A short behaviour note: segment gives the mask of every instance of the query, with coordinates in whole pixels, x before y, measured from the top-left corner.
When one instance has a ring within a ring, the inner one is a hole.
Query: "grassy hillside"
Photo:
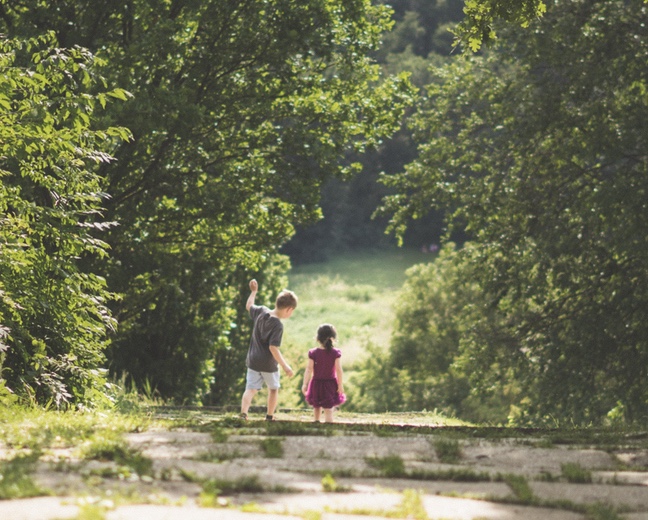
[[[307,351],[316,345],[314,338],[318,326],[323,323],[332,323],[338,331],[338,346],[343,350],[343,366],[348,377],[352,374],[354,365],[364,354],[364,347],[369,341],[382,348],[388,348],[393,324],[393,314],[392,307],[398,291],[405,280],[405,271],[414,264],[430,261],[432,256],[415,250],[395,249],[390,251],[349,253],[337,256],[328,262],[295,267],[289,274],[290,288],[296,292],[299,298],[299,305],[292,318],[285,323],[284,354],[294,368],[301,370],[293,380],[283,379],[284,391],[281,398],[281,406],[295,406],[299,400],[299,391]]]

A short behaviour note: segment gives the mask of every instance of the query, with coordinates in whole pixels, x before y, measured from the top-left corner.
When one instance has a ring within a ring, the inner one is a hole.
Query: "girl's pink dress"
[[[307,390],[306,397],[307,403],[314,407],[321,407],[328,410],[345,402],[346,398],[345,394],[337,392],[338,384],[335,369],[335,360],[341,356],[341,350],[333,348],[329,350],[321,348],[314,348],[308,351],[308,357],[314,361],[314,373]]]

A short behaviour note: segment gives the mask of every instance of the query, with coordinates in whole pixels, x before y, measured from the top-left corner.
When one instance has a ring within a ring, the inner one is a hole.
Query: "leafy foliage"
[[[517,402],[516,384],[488,385],[486,379],[492,372],[487,364],[480,374],[487,389],[473,393],[469,376],[462,366],[461,343],[475,321],[482,317],[481,293],[460,253],[451,242],[445,246],[433,262],[412,267],[407,272],[408,277],[399,295],[395,308],[394,332],[388,352],[373,348],[363,362],[357,379],[359,396],[354,402],[355,408],[376,411],[433,410],[475,421],[506,422],[511,404]]]
[[[58,407],[71,403],[97,402],[104,391],[105,371],[102,367],[107,332],[114,329],[115,322],[106,305],[111,298],[103,278],[83,268],[83,261],[90,257],[106,257],[107,244],[94,236],[111,225],[100,218],[104,195],[96,167],[111,162],[110,150],[129,137],[128,131],[117,127],[100,130],[90,129],[94,109],[106,104],[110,96],[124,96],[122,91],[102,91],[91,54],[79,48],[56,49],[54,37],[49,35],[25,41],[6,40],[0,43],[0,220],[0,382],[4,388],[42,404],[50,403]]]
[[[497,38],[494,24],[499,21],[503,21],[517,24],[523,27],[527,27],[536,19],[546,13],[547,5],[543,0],[466,0],[464,10],[466,17],[459,25],[457,29],[457,41],[475,52],[479,50],[484,42],[491,42]]]
[[[135,139],[114,150],[118,161],[101,169],[108,194],[107,217],[121,224],[106,235],[112,251],[106,275],[110,289],[124,297],[111,307],[121,326],[107,355],[114,375],[128,374],[140,387],[148,380],[162,397],[183,401],[200,401],[211,386],[214,401],[230,399],[232,373],[243,372],[242,357],[232,352],[245,349],[247,340],[235,332],[244,328],[238,289],[244,279],[286,262],[278,256],[278,248],[293,234],[295,225],[319,218],[319,188],[326,178],[349,175],[357,166],[343,161],[348,152],[361,152],[394,131],[412,92],[405,77],[382,78],[370,57],[388,23],[388,11],[365,0],[310,0],[296,3],[286,0],[227,2],[221,0],[170,2],[155,0],[135,0],[127,4],[86,0],[64,0],[53,6],[39,0],[28,0],[4,9],[6,28],[17,35],[39,33],[44,26],[54,31],[65,45],[81,44],[106,60],[104,73],[110,82],[128,89],[134,97],[118,107],[110,107],[105,120],[131,128]],[[281,288],[272,273],[264,288],[271,295]]]
[[[403,232],[407,218],[424,212],[430,204],[450,209],[455,226],[464,226],[473,237],[474,247],[463,252],[479,292],[477,312],[461,336],[458,362],[476,388],[487,390],[494,381],[516,381],[522,388],[519,421],[549,421],[569,418],[578,424],[602,420],[611,409],[623,409],[628,421],[645,417],[647,352],[648,250],[645,200],[648,163],[648,98],[646,94],[646,4],[642,1],[562,4],[523,34],[510,33],[496,52],[441,68],[414,122],[421,157],[388,182],[400,192],[385,202],[393,215],[392,229]]]

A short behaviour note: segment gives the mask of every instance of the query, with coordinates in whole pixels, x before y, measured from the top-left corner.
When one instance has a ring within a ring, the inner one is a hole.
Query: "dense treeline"
[[[646,203],[648,188],[648,42],[647,2],[611,0],[603,2],[563,2],[550,6],[546,15],[523,31],[504,32],[497,45],[483,54],[434,69],[434,77],[411,122],[420,155],[402,173],[384,179],[397,192],[384,203],[393,229],[401,233],[411,218],[433,206],[446,209],[451,225],[469,232],[472,242],[456,252],[449,246],[435,264],[412,271],[398,311],[397,331],[389,354],[366,365],[365,396],[370,402],[376,381],[391,380],[392,408],[438,408],[473,418],[518,422],[571,421],[578,424],[623,419],[636,422],[648,417],[648,214]]]
[[[381,200],[392,191],[378,181],[381,173],[396,174],[417,157],[417,150],[409,128],[403,125],[393,137],[384,140],[377,148],[357,157],[364,167],[349,180],[331,179],[324,184],[321,204],[324,218],[314,225],[299,227],[296,234],[282,249],[294,263],[299,263],[325,260],[332,253],[346,250],[393,247],[395,243],[394,237],[384,234],[389,220],[375,215]],[[460,51],[454,48],[454,36],[452,31],[463,17],[463,0],[397,0],[386,2],[393,10],[394,28],[383,35],[381,45],[372,55],[388,74],[408,73],[413,85],[422,93],[431,79],[430,68],[460,57]],[[404,243],[409,246],[438,243],[444,232],[443,212],[430,207],[419,220],[410,223],[404,235]],[[461,240],[463,235],[459,232],[455,239]]]
[[[125,128],[91,129],[90,122],[93,113],[112,98],[125,98],[123,91],[104,89],[96,72],[96,64],[91,54],[80,48],[58,49],[51,34],[32,39],[0,41],[0,368],[0,401],[10,389],[39,402],[60,406],[69,400],[94,401],[102,399],[106,383],[104,356],[108,331],[114,330],[115,322],[107,306],[112,297],[102,277],[81,268],[79,261],[89,256],[105,258],[109,245],[93,236],[93,232],[111,225],[100,214],[104,196],[101,179],[93,165],[111,163],[114,148],[131,137]]]

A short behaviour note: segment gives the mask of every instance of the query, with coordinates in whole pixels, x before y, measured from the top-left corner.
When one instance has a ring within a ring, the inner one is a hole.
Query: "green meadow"
[[[291,381],[284,377],[282,383],[284,390],[280,399],[280,406],[296,406],[300,404],[300,388],[308,350],[316,346],[315,338],[317,327],[323,323],[331,323],[336,327],[338,334],[338,346],[342,351],[347,393],[352,392],[351,377],[358,362],[364,358],[367,343],[387,350],[392,332],[394,314],[393,307],[399,290],[405,281],[407,269],[413,265],[432,260],[433,256],[416,250],[396,248],[389,250],[357,252],[341,254],[324,263],[317,263],[294,267],[289,274],[289,288],[297,293],[299,300],[298,308],[285,325],[283,353],[296,372],[296,376]]]

